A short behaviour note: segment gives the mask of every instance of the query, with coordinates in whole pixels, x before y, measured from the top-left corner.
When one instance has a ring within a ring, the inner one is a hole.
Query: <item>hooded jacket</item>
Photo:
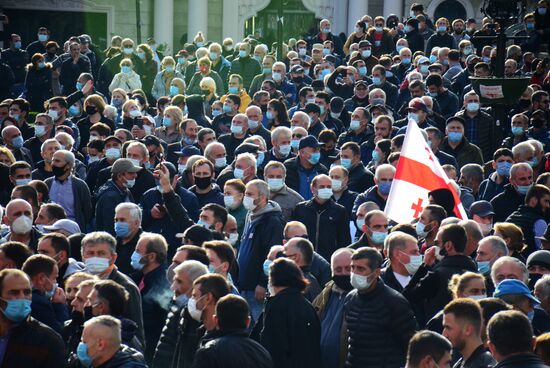
[[[240,290],[254,290],[258,286],[266,287],[267,283],[267,278],[263,271],[263,263],[266,258],[271,246],[282,244],[283,231],[285,223],[282,216],[282,212],[280,206],[275,202],[269,200],[265,207],[256,212],[249,212],[247,216],[237,258],[240,269],[238,283]]]

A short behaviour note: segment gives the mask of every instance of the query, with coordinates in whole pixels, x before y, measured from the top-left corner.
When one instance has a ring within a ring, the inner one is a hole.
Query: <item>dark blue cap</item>
[[[186,146],[180,151],[175,152],[176,155],[180,157],[189,157],[195,155],[201,155],[201,153],[199,149],[197,147],[193,146]]]
[[[299,149],[301,149],[309,147],[313,148],[317,148],[324,145],[324,143],[320,143],[314,136],[310,135],[308,135],[300,140],[299,145]]]

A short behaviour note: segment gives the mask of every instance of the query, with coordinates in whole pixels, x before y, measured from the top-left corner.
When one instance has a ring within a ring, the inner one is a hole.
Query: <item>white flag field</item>
[[[459,197],[442,167],[424,138],[416,122],[409,120],[406,134],[397,167],[396,172],[387,201],[385,212],[390,219],[398,223],[409,223],[420,216],[422,211],[428,204],[428,193],[436,189],[447,188],[452,192],[455,200],[455,214],[462,219],[468,219]]]

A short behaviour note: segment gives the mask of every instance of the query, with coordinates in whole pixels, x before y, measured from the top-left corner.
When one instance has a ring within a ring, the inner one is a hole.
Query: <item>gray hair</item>
[[[387,257],[390,258],[392,257],[392,254],[395,249],[401,250],[405,249],[408,242],[412,242],[417,243],[417,239],[410,235],[400,231],[397,231],[390,233],[384,242],[384,248],[387,252]]]
[[[384,164],[380,165],[376,168],[375,175],[376,178],[379,179],[380,175],[383,170],[387,170],[392,171],[393,174],[395,174],[396,170],[397,169],[393,166],[389,164]]]
[[[524,157],[526,155],[530,154],[532,151],[533,155],[535,152],[535,148],[532,144],[527,141],[525,141],[517,144],[512,148],[512,152],[514,157],[520,156]]]
[[[162,264],[166,261],[167,255],[168,245],[163,235],[149,232],[144,232],[140,235],[139,240],[145,239],[147,241],[146,248],[147,253],[155,253],[156,257],[156,261],[160,264]]]
[[[475,240],[477,244],[482,238],[483,240],[483,235],[480,227],[478,223],[473,220],[463,220],[458,223],[461,227],[463,227],[466,232],[468,240]]]
[[[146,146],[146,145],[141,142],[134,141],[134,142],[129,143],[126,149],[126,151],[127,153],[129,149],[133,147],[139,147],[139,148],[142,152],[142,156],[143,154],[144,158],[148,158],[149,156],[149,152]]]
[[[117,243],[115,238],[110,234],[106,232],[102,231],[95,231],[97,232],[92,232],[88,234],[82,239],[81,244],[81,253],[84,254],[84,249],[88,246],[94,246],[106,243],[109,245],[112,254],[116,253],[116,245]]]
[[[235,164],[239,159],[242,159],[246,161],[248,165],[254,168],[254,172],[256,175],[257,170],[256,161],[256,157],[251,153],[246,152],[238,155],[235,160]]]
[[[201,159],[205,159],[207,158],[201,155],[193,155],[189,157],[187,162],[186,165],[186,171],[191,171],[194,164],[196,162]]]
[[[495,261],[491,268],[491,279],[496,286],[498,283],[496,279],[496,270],[500,267],[505,264],[513,264],[517,266],[521,270],[522,276],[522,280],[526,284],[528,283],[529,273],[526,265],[516,258],[509,256],[503,256]]]
[[[48,144],[52,143],[56,143],[59,147],[61,146],[59,142],[54,138],[49,138],[44,141],[41,146],[41,152],[44,152],[45,149]]]
[[[513,164],[510,170],[510,176],[511,178],[515,178],[516,173],[520,170],[527,170],[532,172],[533,171],[531,166],[528,164],[524,162],[520,162],[522,163],[517,163]]]
[[[476,164],[465,164],[460,170],[461,175],[469,177],[474,177],[480,184],[484,179],[484,173],[483,169],[480,165]]]
[[[120,321],[116,318],[109,315],[99,315],[101,316],[94,317],[84,323],[84,327],[95,325],[99,325],[106,329],[110,332],[109,338],[114,344],[116,346],[121,344],[121,325]]]
[[[542,143],[539,141],[535,139],[530,139],[525,142],[527,142],[533,146],[535,150],[535,154],[537,151],[540,152],[544,151],[544,147]]]
[[[265,177],[270,169],[275,168],[283,170],[283,174],[286,178],[286,168],[283,163],[277,161],[271,160],[264,168],[264,175]]]
[[[130,214],[130,215],[133,219],[138,220],[141,224],[142,218],[142,209],[137,204],[130,202],[123,202],[116,206],[115,210],[115,214],[122,210],[129,210]]]
[[[174,268],[174,274],[178,274],[184,272],[188,275],[192,283],[201,276],[209,273],[208,268],[202,263],[198,261],[194,260],[188,260],[181,263],[181,264]]]
[[[265,139],[259,135],[254,135],[247,138],[242,142],[244,143],[248,143],[257,144],[254,142],[259,141],[261,144],[263,149],[267,149],[267,147]]]
[[[205,147],[204,152],[204,157],[205,155],[208,159],[211,155],[214,148],[218,147],[222,147],[224,150],[225,152],[225,146],[222,144],[216,141],[210,143]]]
[[[539,299],[546,299],[550,298],[550,275],[543,275],[543,277],[536,282],[535,285],[535,290],[539,293],[540,293]]]
[[[499,237],[495,236],[490,236],[483,238],[479,243],[481,246],[481,243],[489,243],[490,246],[492,250],[495,254],[501,254],[501,256],[507,256],[509,255],[509,251],[507,246],[503,239]]]
[[[248,186],[252,186],[252,185],[256,187],[260,196],[269,199],[269,195],[270,193],[269,188],[266,182],[262,180],[258,179],[256,179],[251,181],[246,185]]]
[[[75,141],[73,137],[69,134],[65,132],[58,132],[55,136],[56,140],[58,136],[59,137],[65,137],[68,141],[72,148],[74,145]]]
[[[275,128],[271,133],[271,138],[272,142],[277,141],[281,135],[285,135],[286,136],[290,139],[292,135],[292,131],[287,127],[283,126],[282,126]]]
[[[386,100],[386,95],[385,91],[380,88],[375,88],[369,92],[369,99],[372,98],[373,95],[377,93],[382,93],[383,97],[384,95],[384,100]]]
[[[75,156],[71,151],[65,150],[60,150],[55,153],[59,153],[63,154],[63,156],[66,162],[69,163],[71,167],[74,167],[75,163]]]

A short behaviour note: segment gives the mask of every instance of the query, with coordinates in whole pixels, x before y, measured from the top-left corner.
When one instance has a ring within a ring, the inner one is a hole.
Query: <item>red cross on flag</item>
[[[388,217],[398,223],[408,223],[419,217],[424,207],[428,206],[428,193],[436,189],[447,188],[453,193],[456,205],[454,211],[461,219],[468,219],[459,197],[446,174],[425,140],[416,122],[409,120],[406,134],[400,155],[395,175],[387,201],[385,212]]]

